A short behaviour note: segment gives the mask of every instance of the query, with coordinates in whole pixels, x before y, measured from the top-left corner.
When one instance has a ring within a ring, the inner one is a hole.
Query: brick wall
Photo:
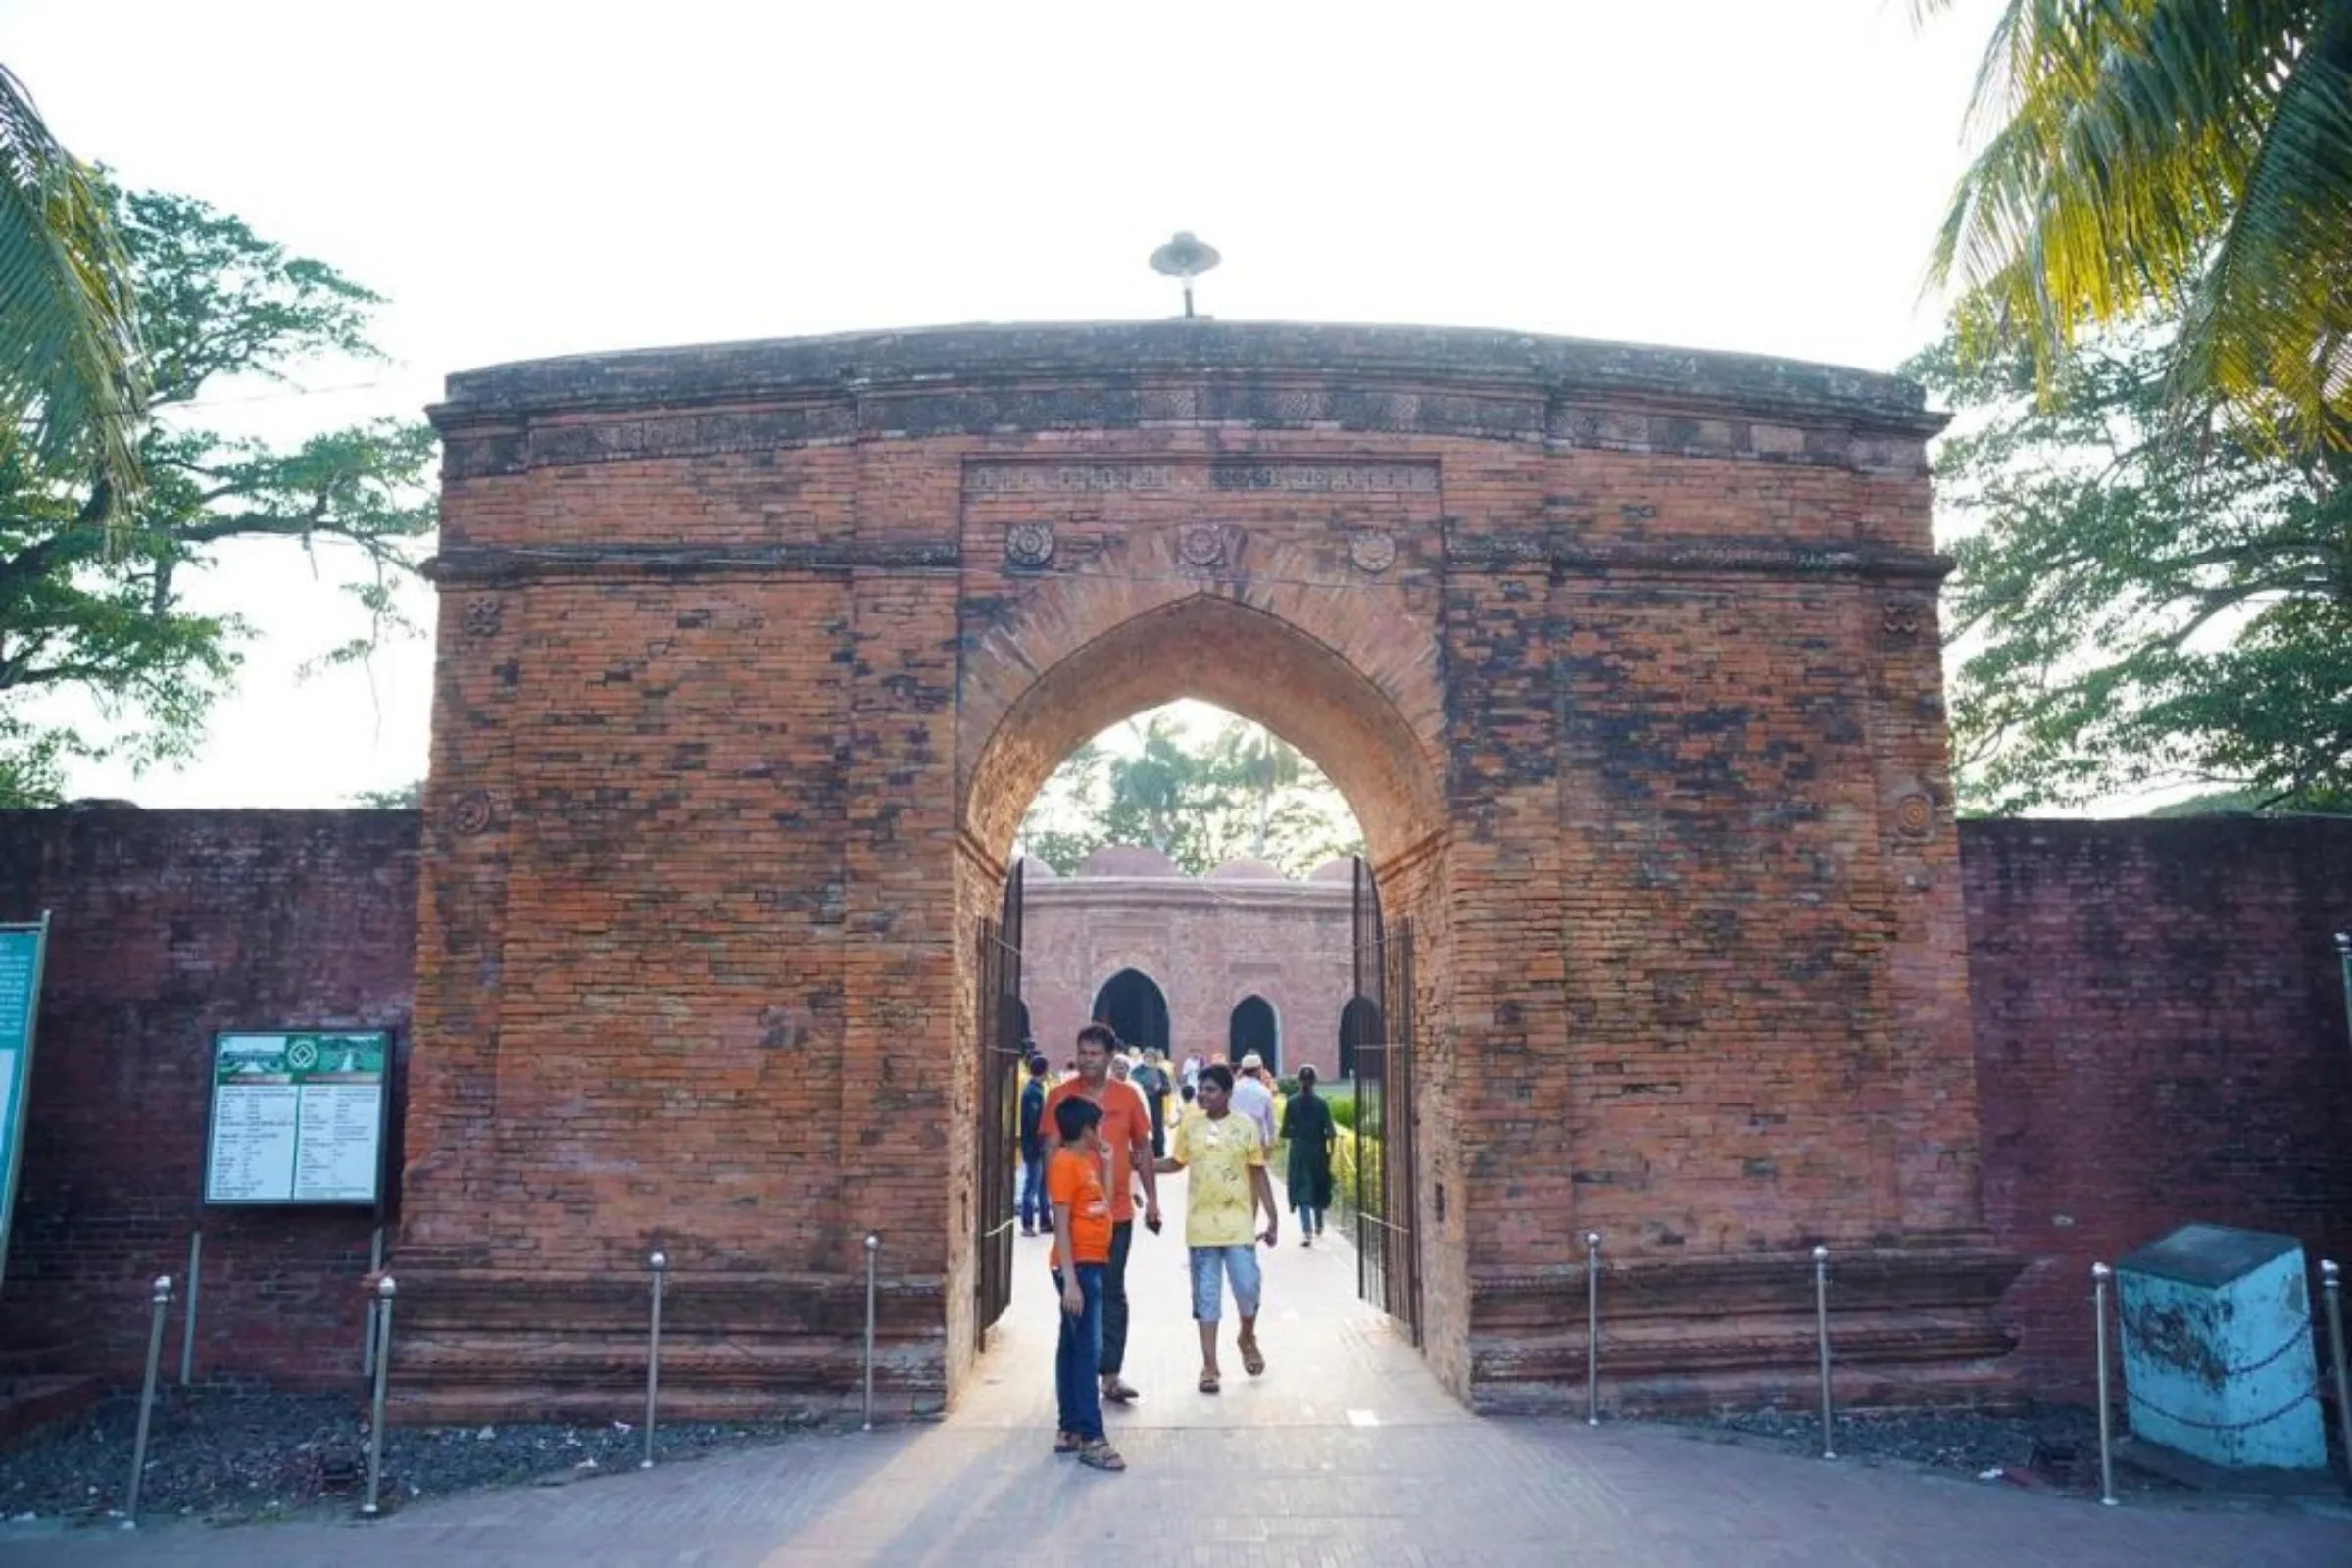
[[[1266,1001],[1277,1022],[1278,1070],[1287,1075],[1309,1063],[1327,1078],[1337,1068],[1339,1019],[1352,989],[1352,889],[1343,860],[1338,878],[1287,881],[1269,869],[1253,876],[1235,866],[1199,881],[1179,874],[1103,875],[1088,870],[1066,880],[1040,875],[1033,866],[1026,881],[1022,987],[1033,1034],[1056,1065],[1066,1058],[1078,1028],[1091,1020],[1098,993],[1112,976],[1131,967],[1157,985],[1167,1004],[1173,1060],[1227,1053],[1233,1009],[1248,997]]]
[[[289,1385],[357,1380],[363,1328],[358,1283],[368,1264],[371,1216],[359,1209],[207,1209],[201,1204],[213,1034],[222,1028],[308,1025],[389,1027],[405,1054],[415,941],[416,815],[399,811],[158,811],[77,808],[0,814],[0,919],[52,917],[22,1171],[0,1305],[0,1339],[18,1365],[134,1376],[144,1355],[150,1280],[162,1272],[184,1282],[190,1231],[204,1233],[196,1371],[205,1378],[266,1377]],[[177,1366],[183,1307],[172,1307],[168,1363]]]
[[[2091,1371],[2088,1270],[2191,1220],[2292,1234],[2317,1257],[2352,1252],[2352,1048],[2332,933],[2352,928],[2352,820],[1972,821],[1962,833],[1988,1218],[2002,1242],[2031,1260],[2000,1311],[2021,1339],[2012,1364],[2037,1393],[2082,1393]]]

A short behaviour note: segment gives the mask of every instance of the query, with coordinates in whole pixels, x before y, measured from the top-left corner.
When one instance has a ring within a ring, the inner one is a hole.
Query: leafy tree
[[[1074,871],[1092,850],[1114,842],[1158,848],[1190,874],[1200,875],[1240,856],[1258,857],[1296,876],[1335,857],[1358,852],[1360,840],[1333,824],[1349,820],[1341,795],[1310,761],[1259,726],[1234,719],[1200,744],[1189,744],[1170,713],[1159,710],[1128,724],[1133,749],[1114,752],[1096,742],[1079,749],[1049,781],[1025,819],[1021,835],[1025,849],[1064,875]]]
[[[425,477],[434,440],[424,424],[385,419],[315,436],[288,449],[205,428],[201,393],[234,377],[286,381],[300,364],[321,357],[380,358],[366,333],[377,297],[326,265],[259,239],[242,221],[184,196],[137,194],[113,200],[113,219],[131,262],[154,417],[138,436],[146,485],[111,528],[104,520],[105,470],[80,463],[49,460],[29,442],[0,450],[0,801],[28,805],[56,799],[68,760],[119,754],[141,765],[189,752],[212,702],[230,684],[249,626],[240,616],[199,612],[185,602],[187,582],[220,564],[222,546],[273,539],[301,549],[358,602],[366,625],[321,660],[357,660],[402,622],[394,595],[434,516]],[[45,694],[76,694],[94,707],[107,728],[38,721],[25,706]]]
[[[1970,115],[1984,143],[1958,186],[1934,254],[1933,276],[1971,295],[1971,348],[2031,347],[2045,383],[2085,329],[2161,317],[2181,323],[2162,357],[2173,390],[2194,415],[2216,394],[2294,444],[2352,446],[2352,0],[2010,0],[1985,49]],[[1942,10],[1950,0],[1914,0],[1918,11]]]
[[[2172,344],[2160,330],[2088,338],[2060,363],[2038,398],[2039,370],[2025,348],[1988,360],[1965,357],[1953,335],[1904,368],[1960,413],[1935,460],[1940,497],[1968,527],[1955,541],[1947,629],[1958,655],[1950,709],[1964,801],[1993,810],[2082,803],[2102,795],[2192,781],[2225,787],[2245,808],[2326,808],[2352,789],[2352,456],[2248,439],[2225,406],[2208,399],[2199,417],[2185,420],[2169,385]]]
[[[100,176],[56,142],[19,79],[0,67],[0,446],[37,466],[92,471],[98,478],[83,501],[104,519],[136,496],[142,480],[136,443],[146,396],[144,365],[138,351],[131,266],[118,235]]]

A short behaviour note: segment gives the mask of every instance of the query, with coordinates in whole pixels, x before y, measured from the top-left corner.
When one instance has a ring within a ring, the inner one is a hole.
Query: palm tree
[[[106,192],[98,174],[57,144],[19,79],[0,66],[0,452],[25,452],[36,462],[97,471],[91,521],[118,519],[141,487],[137,430],[144,415],[145,389],[126,257],[117,236]]]
[[[1961,179],[1933,256],[1932,280],[1962,289],[1961,318],[1980,348],[2026,343],[2046,371],[2084,328],[2140,316],[2180,320],[2172,367],[2175,395],[2186,406],[2219,399],[2279,436],[2337,449],[2352,447],[2352,0],[2009,0],[1978,71],[1970,122],[1984,144]],[[1942,11],[1950,0],[1914,0],[1918,12]]]

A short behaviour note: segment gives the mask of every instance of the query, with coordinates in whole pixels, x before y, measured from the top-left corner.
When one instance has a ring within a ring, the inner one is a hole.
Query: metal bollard
[[[197,1330],[197,1318],[200,1287],[201,1232],[191,1232],[183,1319],[183,1333],[178,1381],[183,1388],[191,1385]]]
[[[864,1239],[867,1261],[866,1282],[865,1348],[863,1381],[863,1431],[873,1430],[873,1387],[876,1324],[876,1268],[881,1240],[878,1234],[869,1232]]]
[[[658,1250],[650,1254],[651,1286],[651,1309],[644,1430],[644,1450],[640,1469],[653,1469],[657,1413],[662,1307],[667,1266],[666,1254]]]
[[[135,1437],[131,1474],[122,1527],[127,1529],[135,1528],[166,1324],[167,1311],[172,1296],[172,1279],[164,1274],[153,1281],[151,1332]]]
[[[392,1339],[393,1303],[396,1290],[395,1281],[389,1274],[378,1278],[375,1302],[377,1333],[369,1440],[367,1496],[361,1511],[363,1517],[378,1517],[389,1364]]]
[[[2094,1262],[2092,1266],[2094,1320],[2094,1352],[2097,1358],[2095,1379],[2101,1482],[2101,1503],[2106,1506],[2118,1506],[2113,1478],[2112,1426],[2109,1386],[2109,1357],[2107,1342],[2107,1297],[2112,1271],[2104,1262]]]
[[[2352,1488],[2352,1369],[2347,1366],[2341,1298],[2342,1291],[2339,1265],[2331,1259],[2321,1262],[2324,1300],[2328,1324],[2338,1418],[2347,1459],[2347,1485]]]
[[[1588,1373],[1588,1427],[1597,1427],[1600,1423],[1598,1397],[1598,1358],[1600,1346],[1597,1298],[1600,1281],[1600,1234],[1592,1230],[1585,1235],[1587,1253],[1588,1318],[1587,1365]]]
[[[377,1333],[377,1306],[372,1295],[367,1302],[364,1318],[362,1374],[365,1379],[373,1377]],[[383,1227],[378,1225],[372,1234],[368,1271],[371,1276],[380,1274],[383,1267]]]
[[[1812,1251],[1815,1275],[1819,1371],[1820,1413],[1823,1460],[1836,1459],[1833,1441],[1834,1419],[1832,1381],[1832,1356],[1828,1321],[1827,1295],[1827,1266],[1830,1251],[1825,1245],[1817,1245]]]

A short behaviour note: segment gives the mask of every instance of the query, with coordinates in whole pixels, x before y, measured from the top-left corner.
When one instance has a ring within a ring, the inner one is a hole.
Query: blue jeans
[[[1058,1346],[1055,1365],[1059,1430],[1089,1441],[1101,1441],[1105,1436],[1101,1405],[1099,1373],[1104,1266],[1100,1264],[1076,1264],[1077,1281],[1083,1298],[1083,1309],[1076,1317],[1060,1310]],[[1062,1287],[1062,1273],[1054,1271],[1057,1298]]]
[[[1044,1183],[1046,1158],[1042,1151],[1036,1157],[1022,1156],[1019,1191],[1019,1218],[1024,1229],[1031,1229],[1041,1222],[1051,1227],[1053,1214],[1044,1195]]]

